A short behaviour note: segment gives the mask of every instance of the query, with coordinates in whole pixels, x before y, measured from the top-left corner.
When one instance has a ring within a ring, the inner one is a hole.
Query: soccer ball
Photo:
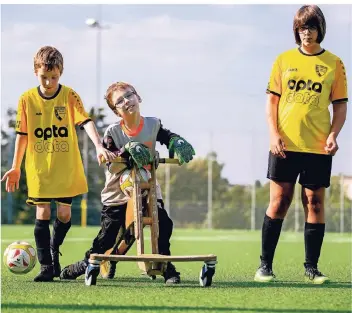
[[[132,171],[131,169],[127,169],[122,172],[122,173],[119,180],[120,186],[121,191],[128,197],[132,197],[133,187],[132,175]],[[147,183],[148,181],[151,177],[151,175],[149,171],[143,168],[139,168],[137,171],[137,175],[139,178],[141,183]],[[142,195],[142,196],[146,196],[147,192],[146,190]]]
[[[37,259],[36,252],[34,248],[28,243],[23,241],[16,241],[9,245],[6,249],[4,253],[4,262],[5,266],[9,269],[9,271],[15,274],[25,274],[31,271],[35,266]]]

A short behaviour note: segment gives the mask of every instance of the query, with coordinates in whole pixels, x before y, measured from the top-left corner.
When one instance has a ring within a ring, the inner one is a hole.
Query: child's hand
[[[192,160],[195,153],[194,149],[191,144],[188,143],[184,138],[180,137],[174,137],[170,140],[169,149],[169,153],[170,157],[173,157],[175,153],[177,155],[176,156],[179,160],[180,164],[187,163],[191,160]]]
[[[147,146],[141,143],[133,141],[129,141],[125,146],[125,148],[129,153],[133,159],[136,164],[138,168],[148,165],[152,160],[152,158],[150,150]]]
[[[334,134],[330,134],[327,139],[326,142],[325,151],[329,154],[333,156],[334,156],[337,151],[339,148],[339,147],[336,140],[336,136]]]
[[[112,152],[106,149],[102,146],[98,146],[96,149],[97,157],[99,165],[101,165],[102,162],[111,162],[115,157],[116,159],[116,155]]]
[[[1,182],[5,181],[6,178],[6,191],[9,192],[13,192],[19,188],[19,182],[21,174],[21,173],[20,169],[11,169],[5,173],[1,180]]]

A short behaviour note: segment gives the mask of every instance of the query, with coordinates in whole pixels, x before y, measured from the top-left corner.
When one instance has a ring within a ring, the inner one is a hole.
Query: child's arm
[[[169,154],[172,159],[175,153],[181,165],[184,163],[188,163],[192,159],[195,154],[194,148],[183,138],[177,134],[174,133],[169,130],[164,128],[160,121],[160,127],[159,131],[157,135],[157,141],[167,146],[169,150]]]
[[[168,147],[169,147],[170,142],[173,137],[181,137],[177,134],[172,132],[168,129],[164,128],[160,120],[160,128],[158,132],[156,140],[162,145],[164,144],[165,145]]]
[[[101,157],[103,157],[107,160],[111,160],[115,158],[115,155],[104,148],[100,140],[100,137],[93,121],[89,118],[89,114],[85,110],[81,99],[79,95],[75,91],[71,89],[68,100],[73,109],[72,114],[73,112],[73,120],[75,125],[79,125],[82,130],[84,128],[90,138],[95,146],[97,154],[98,163],[101,164]]]
[[[6,180],[6,191],[9,192],[13,192],[19,188],[19,183],[21,172],[20,168],[21,168],[22,161],[26,150],[28,139],[27,135],[25,135],[17,134],[16,138],[14,155],[12,167],[10,170],[5,173],[1,180],[2,182]]]
[[[83,126],[88,135],[92,141],[96,149],[97,157],[99,165],[101,164],[101,160],[102,156],[105,160],[109,161],[112,161],[116,156],[114,153],[104,148],[101,142],[100,141],[100,137],[93,121],[89,121],[89,122],[84,124]]]
[[[19,188],[19,182],[21,174],[21,170],[20,170],[22,162],[27,146],[28,141],[27,130],[27,113],[26,98],[23,94],[19,100],[17,109],[16,124],[15,130],[17,134],[15,144],[15,148],[13,161],[12,168],[4,174],[1,180],[2,182],[6,180],[6,192],[13,192]]]

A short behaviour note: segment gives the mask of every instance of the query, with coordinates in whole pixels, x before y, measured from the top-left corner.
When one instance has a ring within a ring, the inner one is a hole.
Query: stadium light
[[[99,27],[100,25],[98,21],[96,19],[92,18],[90,18],[86,19],[86,22],[85,22],[87,26],[92,27]]]

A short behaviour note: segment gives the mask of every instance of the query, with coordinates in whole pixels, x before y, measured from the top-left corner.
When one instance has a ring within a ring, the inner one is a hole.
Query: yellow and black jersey
[[[78,140],[75,128],[75,125],[82,125],[91,120],[85,110],[79,95],[72,89],[63,85],[59,85],[58,91],[51,97],[45,97],[41,92],[39,87],[33,88],[27,91],[20,97],[17,114],[16,125],[16,133],[28,136],[28,140],[25,165],[27,177],[28,192],[28,196],[34,198],[50,198],[71,197],[88,192],[88,188],[78,144]]]
[[[319,54],[311,55],[304,54],[302,50],[296,48],[280,54],[274,63],[266,93],[271,93],[280,96],[278,112],[278,126],[279,132],[283,138],[288,151],[316,153],[321,154],[326,154],[324,149],[331,127],[329,107],[330,103],[348,102],[347,89],[347,81],[345,68],[340,58],[326,50],[322,50]]]

